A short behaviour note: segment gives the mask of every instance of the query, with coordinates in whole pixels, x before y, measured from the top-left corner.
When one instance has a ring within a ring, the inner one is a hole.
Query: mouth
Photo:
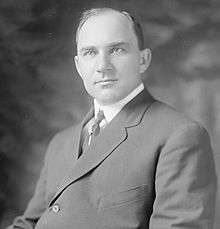
[[[95,84],[99,84],[104,85],[112,84],[118,80],[116,79],[104,79],[96,81],[95,80]]]

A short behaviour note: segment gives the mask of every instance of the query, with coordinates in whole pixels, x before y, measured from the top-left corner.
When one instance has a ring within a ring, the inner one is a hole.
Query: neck
[[[124,98],[117,102],[113,104],[107,105],[102,105],[96,100],[94,100],[95,116],[96,118],[98,110],[103,110],[106,118],[107,122],[110,122],[120,111],[123,107],[135,97],[142,91],[143,91],[144,87],[143,83],[140,84],[140,85],[133,90]]]

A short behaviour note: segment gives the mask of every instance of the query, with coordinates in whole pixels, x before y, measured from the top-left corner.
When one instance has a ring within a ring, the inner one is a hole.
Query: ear
[[[81,77],[81,71],[80,70],[79,63],[78,56],[74,56],[74,60],[77,71]]]
[[[146,48],[147,49],[145,49],[141,51],[140,52],[140,69],[139,73],[144,73],[146,71],[150,64],[151,60],[151,50]]]

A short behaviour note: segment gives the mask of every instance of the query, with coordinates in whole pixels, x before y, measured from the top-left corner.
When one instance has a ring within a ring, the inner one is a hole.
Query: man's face
[[[87,20],[81,29],[78,35],[77,55],[75,58],[76,67],[83,81],[87,92],[101,104],[106,105],[112,104],[117,102],[125,97],[142,82],[140,74],[143,72],[143,65],[141,68],[141,64],[143,61],[143,56],[141,51],[139,51],[137,39],[132,28],[131,22],[124,16],[118,13],[112,12],[97,16],[93,16]]]

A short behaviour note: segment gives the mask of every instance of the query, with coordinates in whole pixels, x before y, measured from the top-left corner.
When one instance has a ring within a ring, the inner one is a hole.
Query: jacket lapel
[[[87,151],[83,152],[82,156],[78,159],[70,170],[69,174],[63,181],[57,192],[52,200],[51,199],[50,205],[52,205],[62,192],[71,184],[76,181],[89,172],[94,169],[102,163],[114,150],[116,148],[126,140],[127,136],[127,128],[138,125],[141,121],[143,115],[150,105],[154,100],[148,92],[144,90],[124,107],[105,129],[102,130],[99,135],[95,137],[93,142]],[[80,143],[80,135],[83,125],[92,117],[93,111],[91,110],[81,124],[77,128],[77,135],[76,140],[74,144],[74,149],[79,151]]]
[[[66,140],[67,144],[64,144],[64,148],[63,149],[66,166],[67,171],[71,171],[73,167],[73,166],[77,160],[78,157],[81,149],[81,134],[83,126],[93,117],[93,113],[94,113],[93,109],[90,109],[90,110],[82,121],[75,126],[73,127],[71,127],[71,131],[66,133]]]

